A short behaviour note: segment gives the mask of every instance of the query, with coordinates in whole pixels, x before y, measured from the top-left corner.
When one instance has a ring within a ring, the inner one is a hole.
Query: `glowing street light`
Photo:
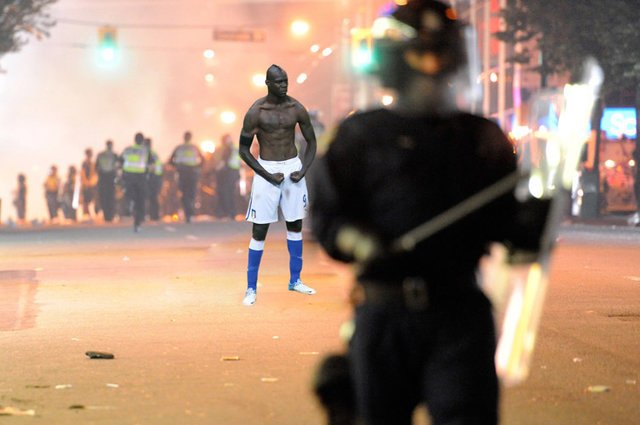
[[[221,122],[225,124],[231,124],[235,122],[236,120],[236,113],[230,110],[226,110],[221,112],[220,117]]]
[[[208,140],[204,140],[200,143],[200,147],[203,152],[212,154],[215,152],[216,148],[215,142],[211,140],[207,139]]]
[[[290,29],[292,34],[296,37],[302,37],[306,36],[309,32],[310,28],[310,24],[306,21],[301,19],[295,19],[291,24]]]
[[[203,53],[203,57],[206,59],[213,59],[215,56],[215,54],[214,50],[210,49],[205,49]]]
[[[388,106],[394,103],[394,97],[391,95],[383,95],[381,101],[384,106]]]
[[[251,79],[252,80],[252,84],[256,87],[261,88],[265,85],[265,75],[261,73],[254,73]]]

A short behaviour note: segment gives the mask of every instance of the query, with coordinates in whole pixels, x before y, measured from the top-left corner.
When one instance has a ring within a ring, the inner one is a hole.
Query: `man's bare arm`
[[[307,111],[302,105],[298,105],[299,111],[299,117],[298,122],[302,134],[307,144],[302,161],[302,169],[291,174],[290,177],[292,181],[297,182],[302,179],[311,165],[315,157],[317,148],[317,143],[314,129]]]

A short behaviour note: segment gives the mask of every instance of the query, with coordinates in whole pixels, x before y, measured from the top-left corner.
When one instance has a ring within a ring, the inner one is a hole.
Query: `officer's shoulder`
[[[341,121],[341,126],[355,128],[361,127],[366,128],[370,128],[377,125],[383,125],[390,120],[395,120],[393,115],[389,110],[382,108],[377,109],[365,110],[354,110],[348,113],[346,117]]]
[[[459,120],[460,124],[479,128],[483,129],[492,128],[500,128],[497,122],[491,119],[478,115],[466,112],[461,112],[455,116],[457,120]]]

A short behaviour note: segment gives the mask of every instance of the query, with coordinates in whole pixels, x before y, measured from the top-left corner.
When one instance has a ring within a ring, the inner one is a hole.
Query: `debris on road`
[[[85,409],[85,407],[84,405],[76,404],[77,405],[73,405],[69,406],[69,409],[72,410],[81,410]]]
[[[608,392],[610,391],[610,387],[603,385],[592,385],[588,387],[587,388],[587,392],[596,393],[601,393]]]
[[[35,416],[35,410],[31,409],[21,409],[16,407],[10,406],[0,406],[0,416]]]
[[[46,389],[51,387],[50,385],[34,384],[30,384],[25,386],[26,388],[37,389]]]
[[[315,351],[310,351],[306,352],[299,352],[300,355],[311,355],[309,356],[319,355],[319,352]]]
[[[72,384],[59,384],[54,387],[56,389],[65,389],[72,388]]]
[[[222,358],[221,356],[221,361],[239,361],[240,359],[240,357],[238,356],[223,356]]]
[[[114,355],[110,353],[93,351],[87,351],[85,354],[91,359],[114,359]]]
[[[111,383],[106,383],[106,386],[110,388],[119,388],[119,384]]]
[[[575,363],[579,363],[583,361],[583,359],[579,357],[575,357],[571,360]]]
[[[263,377],[262,379],[261,377],[261,382],[269,383],[276,382],[280,379],[277,378],[271,377]]]

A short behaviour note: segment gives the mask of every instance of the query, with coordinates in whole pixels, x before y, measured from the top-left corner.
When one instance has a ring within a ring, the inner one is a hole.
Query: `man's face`
[[[268,89],[269,94],[274,95],[278,97],[282,97],[286,96],[288,87],[288,79],[287,74],[283,71],[276,69],[268,72],[266,82]]]

